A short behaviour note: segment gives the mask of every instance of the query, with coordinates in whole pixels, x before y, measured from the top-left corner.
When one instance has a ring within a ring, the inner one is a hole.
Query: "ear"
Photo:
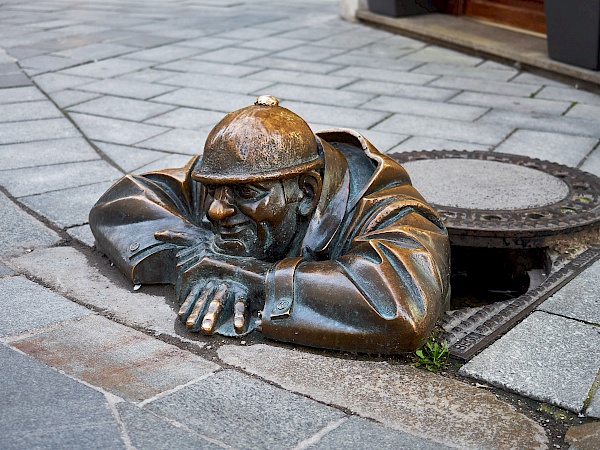
[[[322,178],[319,172],[315,171],[310,171],[300,175],[298,179],[298,185],[303,194],[302,198],[299,205],[299,213],[304,216],[309,216],[315,209],[319,201],[322,189]]]

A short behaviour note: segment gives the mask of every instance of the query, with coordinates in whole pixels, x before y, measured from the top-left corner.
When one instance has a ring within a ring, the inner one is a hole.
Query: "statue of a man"
[[[267,338],[323,348],[386,354],[415,350],[422,343],[449,302],[449,241],[442,221],[411,184],[408,174],[398,163],[376,150],[365,138],[351,130],[338,129],[313,133],[305,121],[269,96],[261,96],[254,105],[227,114],[208,135],[203,156],[194,157],[185,167],[123,177],[102,196],[90,213],[90,224],[99,248],[135,283],[174,283],[180,306],[179,317],[191,331],[241,336],[257,327]]]

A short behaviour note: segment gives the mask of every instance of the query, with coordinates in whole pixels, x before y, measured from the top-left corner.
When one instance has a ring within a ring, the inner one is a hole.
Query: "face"
[[[302,196],[296,180],[273,180],[257,183],[218,185],[207,185],[208,205],[206,215],[212,226],[212,230],[215,236],[215,244],[219,251],[228,255],[252,257],[271,262],[282,259],[286,254],[296,234],[299,218],[298,205]]]

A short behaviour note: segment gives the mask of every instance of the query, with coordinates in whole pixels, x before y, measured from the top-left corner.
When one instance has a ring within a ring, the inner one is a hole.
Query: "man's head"
[[[221,252],[232,255],[252,257],[267,261],[275,261],[284,257],[299,241],[306,225],[319,200],[322,184],[322,178],[319,170],[324,166],[318,141],[304,120],[287,109],[278,106],[277,99],[264,95],[252,106],[230,113],[212,130],[207,139],[200,167],[192,173],[192,178],[204,184],[207,191],[207,218],[212,224],[216,245]]]

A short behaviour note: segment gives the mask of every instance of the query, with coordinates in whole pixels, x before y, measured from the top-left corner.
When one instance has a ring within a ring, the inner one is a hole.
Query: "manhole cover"
[[[562,165],[523,156],[484,152],[450,151],[422,151],[390,154],[407,169],[415,186],[441,215],[449,231],[451,243],[459,245],[470,245],[496,247],[528,247],[545,246],[552,236],[581,231],[600,222],[600,179],[593,175]]]
[[[469,359],[515,325],[546,299],[552,295],[600,257],[600,246],[592,247],[571,261],[556,261],[554,265],[539,263],[547,253],[545,249],[553,237],[571,235],[600,224],[600,179],[590,174],[558,164],[522,156],[483,152],[451,151],[421,151],[389,155],[406,168],[415,186],[442,216],[449,232],[453,256],[452,292],[461,291],[461,282],[469,286],[481,282],[485,288],[466,295],[467,302],[453,298],[456,309],[447,312],[441,321],[451,354],[464,359]],[[471,300],[475,297],[474,307],[460,307]]]

